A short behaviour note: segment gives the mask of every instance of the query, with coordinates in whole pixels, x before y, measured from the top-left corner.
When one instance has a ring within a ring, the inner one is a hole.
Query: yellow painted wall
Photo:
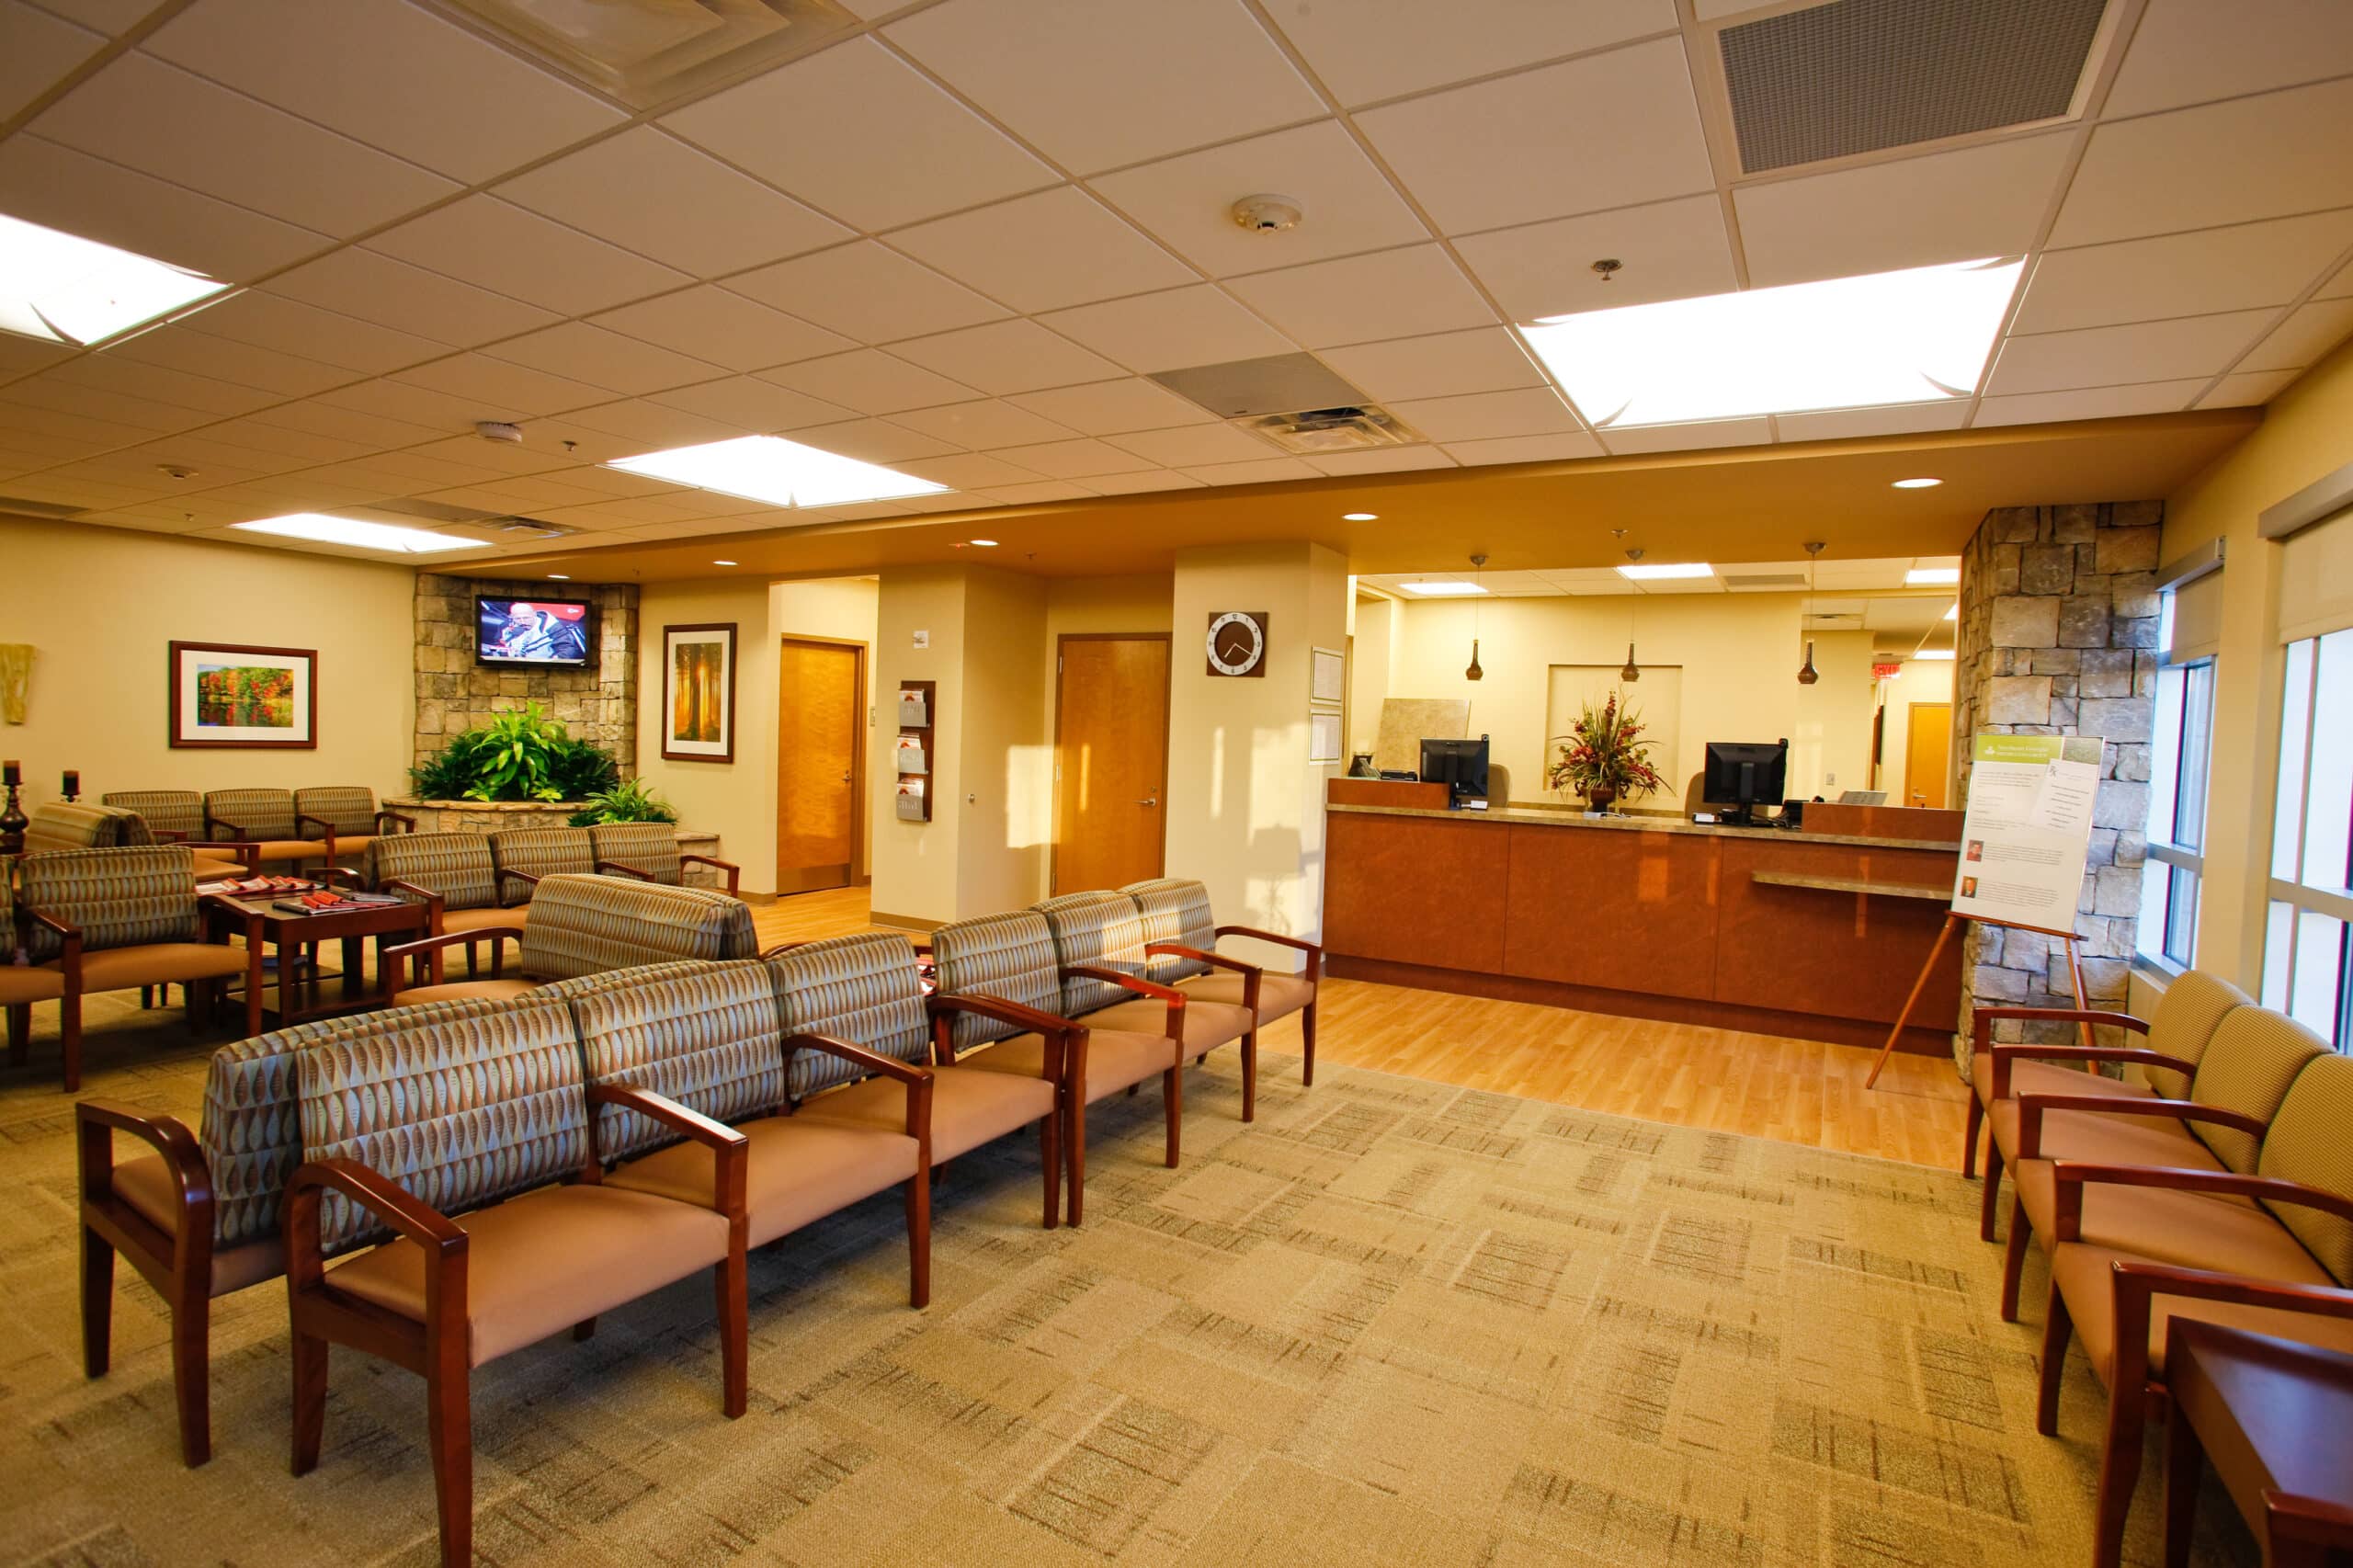
[[[864,576],[778,583],[769,588],[769,639],[772,643],[789,634],[866,644],[866,757],[869,775],[890,768],[889,749],[877,741],[882,730],[876,706],[874,677],[880,585],[876,577]],[[861,816],[858,833],[857,875],[870,874],[872,789],[856,805]],[[782,693],[772,691],[767,700],[780,702]],[[771,782],[771,806],[776,804]]]
[[[1166,633],[1170,629],[1172,578],[1165,574],[1049,579],[1046,584],[1045,638],[1040,699],[1049,740],[1054,733],[1058,683],[1054,660],[1060,639],[1066,635],[1098,633]]]
[[[943,803],[958,797],[961,737],[961,665],[965,614],[963,572],[957,567],[887,569],[880,578],[875,685],[881,713],[877,735],[878,766],[869,771],[873,826],[872,906],[879,917],[893,916],[927,925],[954,918],[960,814]],[[940,683],[929,784],[935,794],[933,822],[923,824],[902,822],[895,817],[895,777],[886,756],[896,736],[895,702],[901,681],[927,678]],[[927,633],[928,648],[912,646],[917,630]]]
[[[24,726],[0,724],[0,755],[24,763],[27,806],[55,799],[63,767],[78,767],[88,798],[111,790],[364,784],[382,798],[405,792],[414,735],[414,568],[253,547],[188,541],[145,532],[0,517],[0,642],[30,643],[38,650]],[[295,751],[172,750],[168,744],[167,642],[176,640],[318,650],[317,749]]]
[[[720,856],[741,866],[743,891],[767,894],[775,890],[777,644],[768,632],[769,585],[760,581],[708,580],[646,585],[640,604],[638,776],[678,810],[681,825],[721,834]],[[734,759],[726,763],[664,759],[661,755],[665,715],[663,627],[728,622],[736,626]]]
[[[1847,787],[1884,789],[1891,805],[1909,804],[1904,794],[1908,759],[1910,708],[1916,703],[1950,702],[1953,697],[1955,664],[1946,661],[1905,661],[1898,676],[1880,684],[1878,699],[1886,710],[1881,767],[1876,786],[1863,781],[1867,771],[1859,769],[1855,776],[1858,782]],[[1948,806],[1958,806],[1961,802],[1952,797],[1951,768],[1948,767]]]
[[[1351,752],[1372,752],[1376,746],[1381,701],[1391,691],[1397,642],[1398,601],[1384,597],[1358,597],[1352,601],[1351,662],[1347,722],[1347,749]]]
[[[938,804],[961,814],[954,917],[964,918],[1023,906],[1044,897],[1051,826],[1051,747],[1039,691],[1051,666],[1047,636],[1048,593],[1044,580],[989,568],[972,568],[966,583],[959,794]]]

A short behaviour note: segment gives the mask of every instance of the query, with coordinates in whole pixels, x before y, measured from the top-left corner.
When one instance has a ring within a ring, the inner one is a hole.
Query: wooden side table
[[[2353,1563],[2353,1356],[2177,1316],[2169,1324],[2165,1373],[2172,1404],[2166,1441],[2165,1551],[2167,1568],[2186,1568],[2201,1470],[2209,1460],[2261,1545],[2264,1563],[2274,1568],[2319,1568]]]
[[[280,1028],[316,1017],[388,1006],[394,989],[392,969],[382,958],[387,946],[426,936],[429,915],[426,905],[414,903],[369,906],[320,915],[297,915],[276,909],[272,898],[257,895],[249,899],[216,893],[208,897],[213,923],[243,933],[252,956],[247,983],[249,1028],[258,1034],[267,1018]],[[330,991],[311,956],[326,941],[341,941],[344,960],[340,996]],[[363,943],[372,937],[378,948],[376,980],[370,988],[362,973]],[[274,985],[264,978],[260,956],[265,945],[277,950],[278,961]],[[260,1001],[265,984],[276,991],[277,1006],[264,1009]]]

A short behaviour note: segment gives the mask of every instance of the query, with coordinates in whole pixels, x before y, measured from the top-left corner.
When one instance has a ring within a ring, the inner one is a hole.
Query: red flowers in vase
[[[1652,793],[1665,788],[1665,782],[1644,754],[1657,742],[1641,739],[1645,728],[1634,708],[1621,706],[1618,693],[1612,692],[1598,711],[1587,702],[1569,735],[1552,737],[1560,749],[1559,757],[1546,767],[1548,788],[1574,790],[1599,808],[1612,801]]]

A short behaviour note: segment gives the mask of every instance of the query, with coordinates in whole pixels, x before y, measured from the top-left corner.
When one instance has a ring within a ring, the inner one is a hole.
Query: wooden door
[[[1947,808],[1947,781],[1949,772],[1952,715],[1951,703],[1915,703],[1909,708],[1904,792],[1901,803],[1909,807]]]
[[[780,894],[848,886],[856,880],[859,834],[858,803],[863,798],[865,710],[864,650],[862,645],[785,637],[781,642],[779,670],[777,890]]]
[[[1051,881],[1055,893],[1110,888],[1158,876],[1164,869],[1170,643],[1166,636],[1066,635],[1058,647],[1055,834]]]

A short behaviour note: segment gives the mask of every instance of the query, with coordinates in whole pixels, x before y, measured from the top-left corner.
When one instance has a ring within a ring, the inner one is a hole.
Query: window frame
[[[2298,638],[2285,644],[2279,787],[2268,859],[2261,1000],[2316,1029],[2339,1053],[2353,1053],[2353,846],[2348,847],[2343,884],[2325,885],[2307,881],[2304,863],[2314,814],[2313,777],[2323,709],[2325,643],[2343,638],[2333,652],[2353,661],[2353,628]],[[2309,947],[2325,950],[2334,946],[2335,990],[2325,1028],[2294,1006]],[[2336,942],[2306,943],[2302,926],[2306,917],[2336,922]],[[2348,846],[2353,846],[2353,790],[2347,799]]]
[[[2144,826],[2145,855],[2140,915],[2135,933],[2135,960],[2165,974],[2177,974],[2195,965],[2210,793],[2217,657],[2210,653],[2177,664],[2168,662],[2160,665],[2151,744],[2150,812]],[[2165,687],[2170,679],[2181,687],[2178,699],[2169,701]],[[2169,715],[2173,727],[2169,743],[2158,727]],[[2197,820],[2184,832],[2184,811],[2193,810]],[[2165,868],[2153,881],[2148,867]]]

